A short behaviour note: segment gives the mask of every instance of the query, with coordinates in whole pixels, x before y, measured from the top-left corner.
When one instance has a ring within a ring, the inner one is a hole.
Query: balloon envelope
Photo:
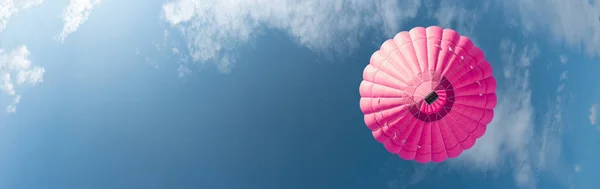
[[[457,156],[474,145],[477,139],[483,136],[487,125],[492,121],[497,100],[496,93],[496,82],[492,74],[492,67],[485,59],[482,51],[467,37],[461,36],[454,30],[432,26],[427,28],[419,27],[398,33],[395,37],[384,42],[379,50],[373,53],[370,62],[364,70],[359,90],[361,95],[360,106],[366,124],[376,140],[383,144],[386,149],[406,160],[414,160],[420,163],[441,162]]]

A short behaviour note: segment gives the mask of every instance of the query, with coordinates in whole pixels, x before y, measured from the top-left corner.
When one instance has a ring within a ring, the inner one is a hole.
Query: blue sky
[[[56,1],[34,0],[0,0],[0,132],[0,188],[14,189],[121,188],[209,188],[213,189],[316,188],[399,189],[406,188],[469,188],[580,189],[597,188],[600,171],[600,126],[598,122],[600,86],[596,72],[600,71],[600,2],[589,0],[505,0],[484,1],[418,0],[333,0],[329,1],[255,0],[69,0]],[[384,40],[403,30],[430,25],[452,28],[469,37],[484,51],[494,70],[498,83],[498,104],[495,117],[483,138],[459,157],[440,164],[418,164],[390,154],[374,139],[364,123],[359,107],[358,87],[371,55]]]

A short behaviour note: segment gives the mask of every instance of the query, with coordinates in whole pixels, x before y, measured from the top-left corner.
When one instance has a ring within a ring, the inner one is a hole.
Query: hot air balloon
[[[363,80],[360,85],[360,107],[364,115],[364,121],[376,140],[384,145],[386,150],[406,160],[414,160],[419,163],[440,162],[459,156],[463,151],[473,147],[477,139],[484,135],[487,125],[492,121],[497,100],[496,92],[496,81],[493,76],[491,64],[484,58],[484,54],[468,37],[462,36],[452,29],[446,29],[436,26],[418,27],[398,33],[393,39],[389,39],[382,44],[380,49],[374,52],[363,73]]]

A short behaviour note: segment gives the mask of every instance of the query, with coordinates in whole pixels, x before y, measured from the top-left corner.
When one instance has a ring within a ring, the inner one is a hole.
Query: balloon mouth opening
[[[430,105],[436,101],[439,97],[439,95],[434,91],[430,92],[426,97],[425,95],[424,101],[429,105]]]

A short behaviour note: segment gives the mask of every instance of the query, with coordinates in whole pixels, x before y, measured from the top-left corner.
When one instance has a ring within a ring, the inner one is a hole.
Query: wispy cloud
[[[568,72],[564,70],[559,77],[559,82],[554,99],[549,99],[547,104],[549,108],[547,110],[545,116],[545,120],[537,132],[541,133],[540,136],[536,137],[536,145],[539,151],[536,156],[536,166],[539,171],[543,171],[553,176],[555,180],[560,182],[566,186],[574,184],[568,179],[573,171],[570,164],[566,163],[562,152],[563,136],[566,125],[563,119],[565,108],[571,94],[567,87]]]
[[[598,110],[599,105],[597,104],[592,104],[589,110],[590,113],[589,116],[590,123],[593,125],[596,125],[597,124],[598,114],[597,116]]]
[[[430,176],[431,172],[440,169],[436,164],[418,164],[413,162],[412,166],[409,167],[395,168],[398,169],[393,172],[399,175],[396,176],[403,179],[393,179],[387,183],[389,189],[403,189],[410,188],[410,186],[417,184],[427,179],[428,176]],[[392,161],[388,161],[386,164],[390,165]]]
[[[29,8],[35,5],[38,5],[44,2],[44,0],[0,0],[0,31],[3,31],[6,27],[8,22],[13,15],[21,10]]]
[[[360,39],[366,32],[375,30],[390,38],[400,27],[403,20],[415,18],[420,7],[426,6],[437,11],[428,13],[442,26],[446,27],[455,23],[454,28],[467,35],[473,33],[477,22],[481,21],[481,13],[486,13],[492,7],[505,9],[508,20],[510,20],[526,34],[535,33],[546,34],[550,32],[557,42],[564,42],[571,47],[584,50],[592,54],[600,51],[600,6],[596,1],[580,0],[552,0],[548,2],[541,0],[499,0],[482,3],[474,9],[466,4],[447,0],[434,1],[420,0],[403,0],[397,1],[375,0],[371,1],[351,0],[337,0],[325,1],[313,0],[303,1],[283,0],[279,1],[259,0],[171,0],[163,5],[162,19],[183,33],[188,42],[187,46],[192,59],[196,62],[215,64],[222,72],[227,72],[237,63],[236,50],[242,45],[246,44],[257,37],[266,29],[274,29],[284,32],[300,45],[323,55],[342,55],[353,51],[359,44]],[[564,64],[566,60],[564,55],[561,60]]]
[[[0,48],[0,89],[6,94],[13,98],[12,102],[6,107],[6,111],[10,113],[16,112],[16,105],[21,101],[21,97],[17,91],[17,86],[26,85],[35,85],[43,82],[43,77],[45,70],[43,67],[33,65],[29,58],[30,53],[26,46],[22,46],[9,52],[5,52]]]
[[[561,64],[566,64],[568,61],[568,57],[565,55],[560,55],[559,58]]]
[[[173,0],[163,5],[163,19],[183,32],[188,41],[188,46],[192,59],[199,62],[214,62],[221,71],[228,72],[237,60],[235,52],[238,47],[247,43],[262,33],[262,29],[276,29],[284,32],[300,45],[316,52],[325,52],[339,55],[348,53],[358,47],[360,37],[370,30],[374,29],[389,37],[396,33],[403,18],[414,18],[421,3],[417,0],[404,0],[398,1],[376,0],[367,1],[361,0],[308,0],[304,1],[284,0],[277,1],[267,0]]]
[[[34,66],[28,58],[30,53],[26,46],[22,46],[8,52],[0,48],[0,90],[11,98],[10,102],[5,109],[7,113],[16,113],[17,105],[21,100],[21,96],[18,92],[18,86],[27,85],[34,85],[43,82],[44,67]],[[38,5],[42,4],[45,0],[0,0],[0,32],[6,28],[11,17],[16,13],[22,10]]]
[[[560,43],[564,43],[572,48],[582,51],[589,55],[596,56],[600,56],[600,1],[582,0],[498,0],[504,7],[506,16],[511,20],[515,20],[518,27],[522,29],[527,34],[534,34],[545,35],[550,34],[553,39]]]
[[[582,169],[581,165],[574,165],[574,171],[577,172],[581,172],[582,170]]]
[[[566,71],[564,71],[560,76],[560,80],[561,82],[558,87],[557,90],[558,93],[560,93],[564,91],[566,87],[566,82],[563,81],[567,80],[567,79],[568,75],[567,77],[568,72]]]
[[[55,39],[59,40],[62,44],[68,35],[78,30],[79,26],[85,22],[86,22],[88,18],[94,7],[100,4],[101,0],[71,0],[69,5],[65,8],[63,13],[64,25],[62,31]]]
[[[483,4],[474,8],[469,8],[462,6],[461,1],[449,0],[441,0],[439,3],[434,5],[430,4],[426,4],[426,7],[431,10],[436,9],[435,6],[439,6],[436,11],[429,12],[433,18],[437,20],[439,26],[448,28],[451,27],[456,30],[462,35],[469,36],[473,36],[475,28],[480,21],[482,21],[480,14],[487,11],[490,7],[490,3],[482,0]],[[473,38],[475,44],[477,44],[476,38]]]
[[[178,77],[180,77],[180,78],[185,76],[191,73],[191,70],[186,66],[182,64],[181,63],[177,69]]]

